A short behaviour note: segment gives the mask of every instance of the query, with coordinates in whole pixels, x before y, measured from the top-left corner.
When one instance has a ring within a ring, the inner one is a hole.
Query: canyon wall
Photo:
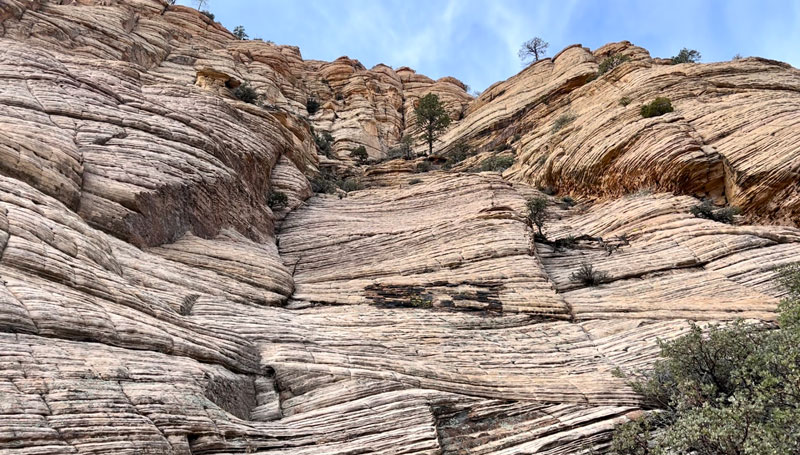
[[[772,320],[784,292],[775,281],[776,269],[800,258],[800,148],[800,73],[786,64],[755,58],[723,63],[668,65],[629,43],[614,43],[593,52],[575,45],[472,98],[456,78],[433,80],[406,68],[372,67],[345,56],[330,63],[303,59],[299,49],[258,40],[241,41],[199,11],[154,0],[0,0],[0,454],[353,454],[564,454],[606,450],[613,426],[641,412],[640,399],[616,371],[639,372],[657,358],[658,341],[685,333],[689,321]],[[436,157],[384,161],[404,135],[414,135],[414,101],[428,93],[438,93],[454,122],[436,144]],[[690,212],[700,196],[743,208],[734,225],[694,217]],[[323,170],[360,179],[365,189],[314,195],[311,183]],[[526,201],[533,196],[549,200],[543,239],[526,220]],[[436,167],[458,144],[467,144],[471,157],[447,170],[414,173],[422,161]],[[675,112],[643,120],[638,106],[658,96],[671,97]],[[584,263],[608,274],[600,286],[587,286],[570,277]],[[515,157],[504,173],[470,171],[495,153]],[[631,60],[598,77],[598,62],[620,52]],[[372,162],[363,166],[349,157],[350,150],[363,144]],[[257,92],[255,103],[243,102],[234,95],[244,84]],[[314,142],[325,131],[334,137],[327,155]],[[286,207],[270,207],[270,192],[286,193]]]

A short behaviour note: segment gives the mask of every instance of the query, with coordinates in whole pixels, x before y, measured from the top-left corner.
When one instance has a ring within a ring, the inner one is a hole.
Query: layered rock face
[[[503,144],[513,145],[517,160],[505,176],[537,186],[550,186],[564,192],[593,196],[614,197],[644,189],[672,191],[691,195],[718,198],[743,209],[749,219],[797,226],[800,218],[799,182],[800,158],[796,146],[800,132],[800,118],[797,107],[800,96],[800,71],[786,64],[754,57],[722,63],[669,65],[651,57],[645,50],[625,42],[607,45],[593,52],[579,46],[569,47],[551,59],[543,59],[506,81],[489,87],[468,109],[468,115],[443,138],[443,148],[463,140],[485,151]],[[670,98],[675,111],[655,118],[641,118],[640,107],[658,97]],[[628,57],[629,61],[598,76],[598,64],[610,56]]]
[[[613,371],[635,372],[647,367],[658,355],[657,340],[680,336],[691,321],[771,320],[784,291],[775,282],[776,268],[800,259],[798,178],[798,70],[757,58],[707,65],[664,66],[630,43],[613,44],[592,52],[576,45],[471,98],[455,78],[432,80],[407,68],[373,67],[345,57],[332,62],[304,61],[298,49],[259,41],[241,41],[197,11],[152,0],[54,2],[3,0],[0,13],[0,454],[249,454],[566,454],[606,450],[612,428],[640,409],[639,397]],[[480,152],[451,171],[414,174],[415,162],[399,160],[357,167],[347,154],[359,144],[376,160],[414,129],[414,101],[430,92],[439,94],[454,122],[437,147],[446,154],[463,142]],[[362,177],[367,189],[312,196],[310,181],[323,167]],[[689,214],[700,194],[741,206],[746,219],[730,226]],[[517,161],[505,174],[458,172],[510,142]],[[546,242],[526,222],[526,200],[547,197]],[[673,98],[675,113],[642,120],[637,106],[660,94]],[[588,286],[570,277],[584,263],[608,274],[600,286]],[[618,52],[632,60],[591,81],[600,60]],[[544,185],[579,199],[575,207],[537,190]],[[233,95],[243,83],[257,91],[256,103],[243,102]],[[314,144],[314,133],[335,137],[327,157]],[[287,207],[270,209],[269,193],[285,192]],[[575,118],[554,131],[553,122],[566,113]]]

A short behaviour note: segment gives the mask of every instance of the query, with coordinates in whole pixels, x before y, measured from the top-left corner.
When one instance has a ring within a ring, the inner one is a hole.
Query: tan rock
[[[660,353],[657,341],[685,334],[689,320],[774,319],[775,304],[786,294],[776,283],[777,267],[797,261],[799,253],[797,165],[797,70],[762,58],[706,65],[668,65],[628,42],[612,43],[592,52],[576,44],[471,98],[462,82],[448,77],[434,81],[407,68],[372,67],[345,56],[332,62],[304,61],[299,48],[255,40],[241,41],[197,10],[156,0],[81,0],[73,2],[6,0],[0,3],[0,454],[253,453],[308,455],[360,453],[477,454],[563,454],[606,449],[614,425],[639,415],[640,399],[615,370],[631,373],[648,368]],[[403,135],[414,134],[413,104],[427,93],[438,93],[455,123],[436,145],[437,156],[359,166],[347,155],[363,144],[371,159],[382,159]],[[696,194],[743,206],[745,217],[732,226],[691,216]],[[363,190],[313,196],[309,181],[321,168],[361,179]],[[536,240],[525,218],[526,198],[543,196],[546,185],[561,193],[549,199],[545,238]],[[675,113],[642,120],[637,106],[661,93],[673,99]],[[464,173],[499,151],[517,160],[507,172]],[[587,286],[570,276],[584,262],[608,274],[599,286]],[[443,158],[461,140],[475,153],[446,173]],[[593,80],[600,60],[621,52],[631,61]],[[253,105],[236,99],[232,90],[247,82],[259,96]],[[318,153],[313,133],[334,135],[331,157]],[[285,193],[288,206],[269,208],[269,193]],[[568,113],[576,117],[554,131],[555,120]],[[568,193],[579,201],[573,208],[559,198]],[[306,108],[312,97],[321,107],[312,114]],[[417,172],[424,162],[434,171]]]

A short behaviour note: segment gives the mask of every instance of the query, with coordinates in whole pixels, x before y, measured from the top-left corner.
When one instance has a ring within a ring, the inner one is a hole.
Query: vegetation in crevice
[[[732,206],[716,208],[711,200],[707,199],[689,209],[690,211],[695,217],[707,219],[728,224],[733,224],[735,221],[735,216],[740,213],[740,209]]]
[[[626,62],[630,61],[630,58],[631,57],[619,54],[614,54],[601,61],[601,62],[598,66],[598,75],[602,75],[610,71]]]
[[[570,112],[567,112],[558,117],[553,124],[551,132],[555,134],[557,132],[574,121],[578,117]]]
[[[669,98],[663,97],[657,97],[650,103],[642,105],[640,110],[641,117],[648,118],[659,116],[674,111],[674,109]]]
[[[257,93],[248,82],[244,82],[237,87],[233,90],[233,95],[238,99],[246,103],[253,104],[258,100],[258,95]]]
[[[577,282],[587,286],[595,286],[608,280],[609,276],[606,272],[595,269],[592,264],[584,263],[583,262],[577,270],[572,273],[570,277],[573,282]]]
[[[279,191],[273,191],[269,193],[268,200],[268,206],[273,209],[278,209],[286,207],[288,203],[288,199],[287,195],[283,192]]]

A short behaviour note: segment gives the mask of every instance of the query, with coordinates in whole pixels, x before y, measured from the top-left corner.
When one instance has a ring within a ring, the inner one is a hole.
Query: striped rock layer
[[[640,397],[615,373],[645,370],[658,355],[657,341],[684,334],[690,321],[773,320],[784,291],[775,283],[776,269],[800,259],[798,177],[798,70],[758,58],[706,65],[665,65],[629,43],[613,44],[592,52],[576,45],[471,98],[455,78],[432,80],[407,68],[365,67],[355,60],[303,61],[298,49],[257,40],[242,41],[198,11],[153,0],[83,0],[72,2],[5,0],[0,1],[0,454],[504,454],[568,454],[606,450],[613,427],[640,411]],[[478,163],[500,144],[510,143],[516,163],[503,174],[435,171],[413,175],[416,162],[398,160],[358,167],[347,154],[362,144],[372,159],[384,158],[404,134],[414,134],[414,101],[430,92],[439,94],[454,122],[436,147],[447,155],[461,141],[478,153],[464,163]],[[323,167],[363,178],[367,189],[313,196],[310,181]],[[732,226],[692,216],[699,195],[741,206],[745,215]],[[534,196],[549,200],[543,242],[526,221],[526,200]],[[672,98],[676,112],[649,120],[638,115],[638,105],[660,94]],[[607,274],[603,284],[588,287],[571,277],[585,263]],[[632,57],[626,64],[594,79],[600,60],[617,52]],[[316,148],[313,136],[326,130],[335,138],[327,156]],[[246,82],[259,96],[254,104],[235,99],[234,90]],[[285,192],[287,207],[269,208],[269,193]],[[565,112],[574,118],[558,130],[551,126]],[[559,197],[545,196],[537,187],[559,190]],[[321,106],[311,114],[306,107],[311,97]],[[575,206],[561,200],[565,193],[579,199]]]

